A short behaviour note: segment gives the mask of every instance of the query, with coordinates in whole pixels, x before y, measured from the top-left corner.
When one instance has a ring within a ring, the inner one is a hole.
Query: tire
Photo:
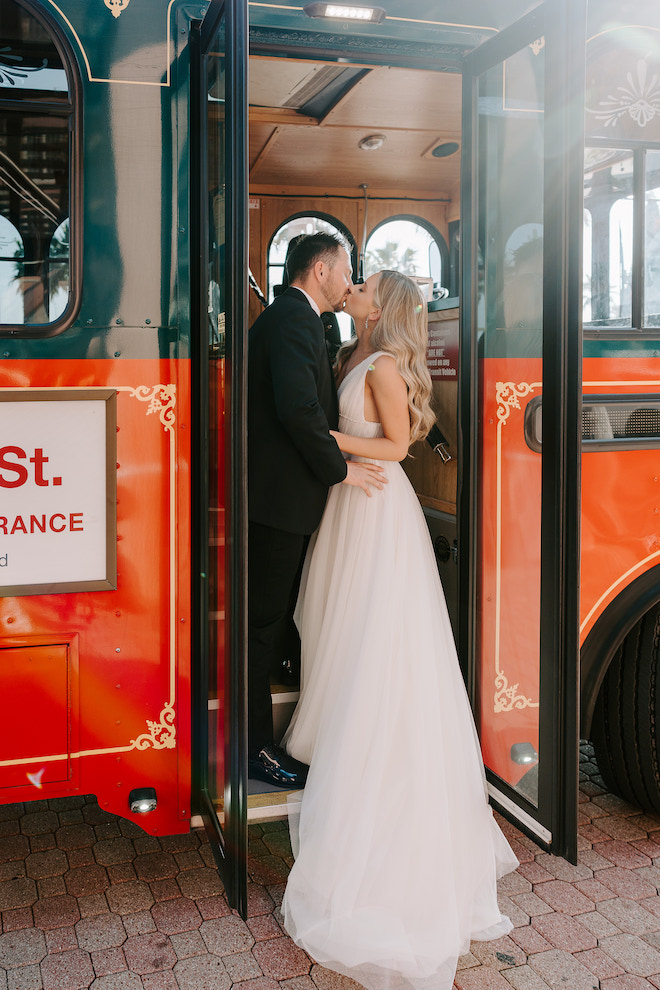
[[[592,740],[598,765],[607,787],[614,793],[645,810],[660,812],[660,673],[658,666],[660,659],[660,602],[650,609],[628,634],[612,659],[597,699],[592,728]]]

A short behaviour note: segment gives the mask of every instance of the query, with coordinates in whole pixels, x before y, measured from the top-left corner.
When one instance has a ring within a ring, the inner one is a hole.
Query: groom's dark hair
[[[332,267],[336,261],[340,248],[349,251],[344,241],[339,237],[329,233],[319,232],[314,234],[302,236],[289,255],[286,261],[286,272],[289,285],[298,280],[304,280],[317,261],[325,261]]]

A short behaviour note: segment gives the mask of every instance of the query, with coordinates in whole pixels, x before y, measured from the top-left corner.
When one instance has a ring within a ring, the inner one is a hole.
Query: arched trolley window
[[[74,320],[78,306],[80,239],[78,235],[79,197],[77,110],[79,106],[79,84],[72,54],[47,15],[27,0],[1,0],[0,23],[0,336],[50,336],[60,332]]]
[[[434,293],[439,294],[442,288],[449,289],[449,254],[446,241],[435,227],[424,219],[410,215],[402,215],[389,218],[374,228],[365,245],[364,278],[382,269],[396,270],[431,284]]]
[[[286,283],[284,270],[288,247],[292,240],[300,235],[324,232],[340,236],[350,248],[354,278],[357,278],[357,253],[354,241],[348,229],[335,218],[329,215],[305,213],[291,217],[275,231],[270,243],[267,254],[267,291],[269,303],[273,300],[281,286]],[[352,322],[345,313],[337,313],[337,318],[341,340],[350,339]]]

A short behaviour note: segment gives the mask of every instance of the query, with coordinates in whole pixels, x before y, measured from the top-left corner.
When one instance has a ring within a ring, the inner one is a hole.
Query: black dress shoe
[[[284,749],[274,744],[270,744],[263,747],[256,757],[249,757],[248,762],[248,776],[253,779],[259,780],[279,787],[296,788],[304,787],[309,767],[288,755]]]

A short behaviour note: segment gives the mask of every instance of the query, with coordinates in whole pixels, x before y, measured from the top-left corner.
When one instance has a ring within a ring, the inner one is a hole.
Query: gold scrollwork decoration
[[[513,408],[520,409],[519,399],[526,396],[537,387],[537,383],[532,384],[524,383],[517,385],[511,382],[496,382],[496,389],[497,413],[498,422],[502,424],[506,423]]]
[[[171,704],[167,702],[161,711],[158,722],[147,720],[148,732],[142,734],[135,739],[131,741],[131,747],[140,750],[144,750],[150,747],[157,749],[175,749],[176,741],[175,712]]]
[[[111,12],[115,18],[118,18],[121,12],[127,7],[130,0],[104,0],[105,5]]]
[[[539,707],[539,702],[534,702],[523,694],[517,693],[519,684],[509,685],[507,677],[502,671],[498,671],[495,680],[494,709],[495,713],[507,712],[516,709],[522,709],[530,707]]]
[[[147,415],[158,413],[161,422],[165,431],[171,431],[176,421],[175,409],[176,405],[176,384],[158,384],[152,386],[122,387],[120,391],[127,391],[138,400],[148,402]]]

